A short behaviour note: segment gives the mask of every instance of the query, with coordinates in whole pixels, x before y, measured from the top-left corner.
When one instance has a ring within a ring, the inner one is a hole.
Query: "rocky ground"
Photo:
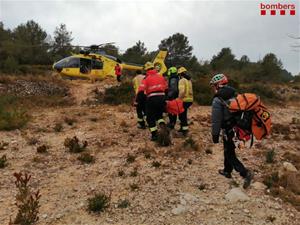
[[[71,93],[76,100],[77,105],[55,108],[44,108],[33,111],[31,121],[24,129],[0,133],[1,141],[9,144],[0,151],[0,156],[6,154],[9,164],[6,168],[0,169],[0,224],[8,224],[9,218],[16,216],[15,196],[17,191],[14,184],[13,172],[26,171],[32,175],[31,183],[33,187],[41,192],[39,224],[57,225],[64,224],[80,224],[84,225],[103,224],[255,224],[300,224],[300,213],[290,204],[280,198],[272,197],[263,183],[263,168],[272,168],[272,164],[265,166],[264,151],[272,148],[276,150],[276,166],[282,167],[284,160],[281,156],[286,151],[299,152],[299,140],[292,138],[288,140],[279,135],[254,145],[251,149],[245,148],[237,151],[239,156],[255,173],[254,184],[247,190],[242,189],[243,181],[236,172],[231,180],[218,175],[217,170],[222,167],[223,159],[222,144],[212,146],[210,138],[210,107],[193,105],[190,112],[191,130],[189,138],[183,138],[173,132],[173,145],[169,147],[158,147],[149,140],[149,131],[137,129],[134,109],[128,105],[113,106],[105,105],[81,104],[87,99],[93,98],[92,92],[96,87],[101,91],[115,81],[106,81],[92,84],[86,81],[73,81],[71,85]],[[84,164],[77,160],[78,154],[68,152],[64,145],[65,138],[77,136],[79,140],[88,142],[87,151],[95,156],[95,164]],[[104,213],[96,214],[87,212],[87,199],[97,192],[104,192],[111,195],[110,207]],[[271,108],[275,123],[289,125],[293,118],[300,118],[299,107],[289,106],[281,108],[275,107]],[[37,153],[37,147],[46,144],[49,148],[48,153]],[[127,208],[119,208],[117,204],[126,199],[130,204]],[[55,128],[58,124],[62,125],[62,130],[58,132]],[[133,156],[133,162],[128,162],[128,156]],[[160,166],[155,167],[153,162],[159,162]],[[190,146],[191,140],[195,141],[195,145]],[[138,173],[132,173],[135,169]]]

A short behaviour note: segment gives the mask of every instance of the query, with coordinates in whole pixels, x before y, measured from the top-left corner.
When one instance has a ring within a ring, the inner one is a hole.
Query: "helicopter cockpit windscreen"
[[[61,60],[54,64],[54,69],[56,69],[59,73],[64,68],[78,68],[80,63],[79,58],[74,57],[70,56],[70,57],[65,58]]]

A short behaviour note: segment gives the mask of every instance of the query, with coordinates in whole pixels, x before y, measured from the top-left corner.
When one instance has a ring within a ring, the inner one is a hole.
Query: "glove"
[[[213,144],[214,143],[216,143],[214,144],[219,143],[219,135],[212,135]]]

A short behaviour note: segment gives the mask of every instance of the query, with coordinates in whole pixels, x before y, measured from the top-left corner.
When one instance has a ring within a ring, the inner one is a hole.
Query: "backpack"
[[[167,101],[166,102],[166,112],[173,115],[178,115],[182,113],[183,111],[184,113],[183,101],[180,99],[178,98],[173,100]]]
[[[267,108],[263,104],[260,99],[260,97],[255,94],[251,93],[245,93],[243,94],[239,94],[234,98],[229,100],[227,103],[223,100],[222,100],[225,104],[229,110],[234,116],[237,136],[240,140],[249,140],[251,134],[252,138],[253,143],[253,135],[258,140],[262,139],[269,135],[271,131],[271,115]]]

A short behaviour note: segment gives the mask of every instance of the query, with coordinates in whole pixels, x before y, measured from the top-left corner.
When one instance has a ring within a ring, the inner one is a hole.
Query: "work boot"
[[[217,172],[220,172],[218,173],[229,179],[232,178],[231,173],[227,172],[222,169],[221,169]]]
[[[245,176],[244,181],[243,188],[246,189],[249,187],[254,176],[253,172],[249,170],[248,171],[246,177]]]
[[[140,122],[138,122],[138,128],[141,129],[146,129],[146,126],[144,121]]]

